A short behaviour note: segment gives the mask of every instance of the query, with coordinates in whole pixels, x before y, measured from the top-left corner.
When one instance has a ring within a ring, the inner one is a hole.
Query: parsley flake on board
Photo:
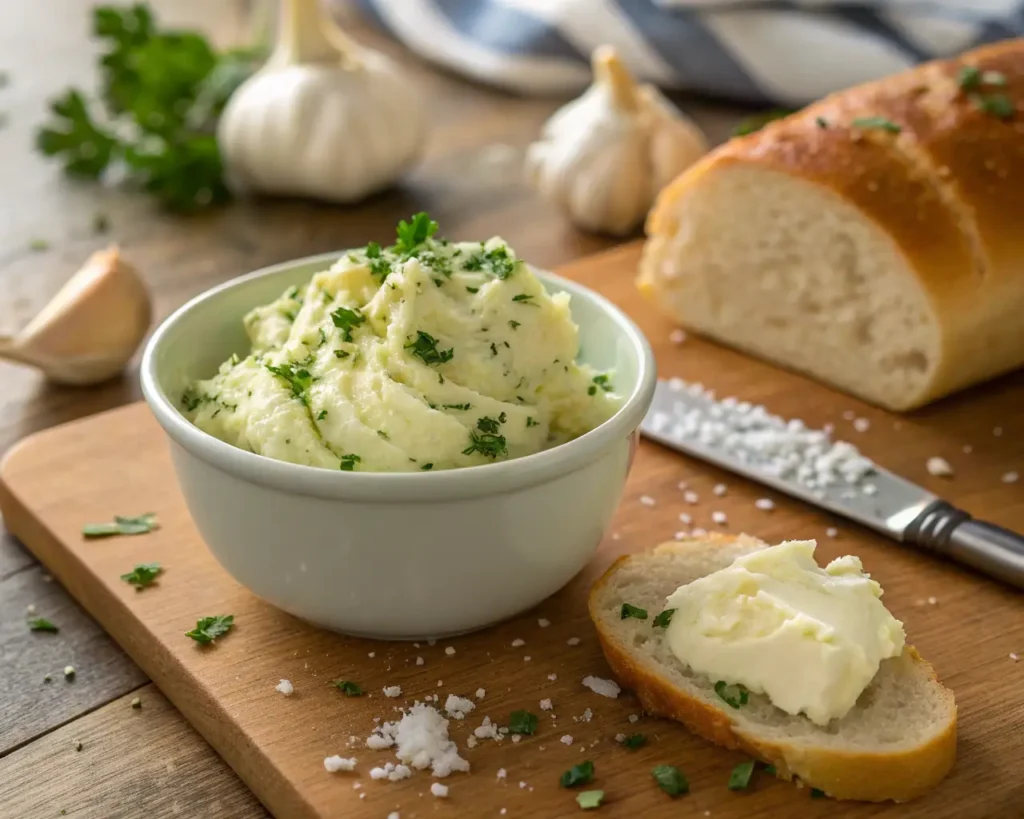
[[[39,617],[28,620],[27,624],[30,631],[38,632],[59,633],[59,627],[46,618]]]
[[[651,773],[661,790],[673,797],[685,794],[689,791],[689,786],[688,781],[679,769],[673,766],[667,765],[659,765],[654,768]]]
[[[754,771],[756,762],[752,761],[748,761],[737,765],[732,771],[729,778],[727,786],[729,790],[745,790],[750,784]]]
[[[881,130],[898,135],[901,131],[901,126],[886,118],[878,116],[866,117],[855,118],[852,123],[852,127],[864,130]]]
[[[155,563],[137,564],[131,572],[121,575],[120,579],[132,585],[139,591],[153,584],[157,576],[162,572],[162,568],[159,563]]]
[[[330,314],[334,326],[342,331],[342,337],[344,341],[349,342],[353,340],[352,335],[352,331],[357,327],[365,322],[365,316],[356,308],[351,309],[343,307],[340,307]]]
[[[620,612],[620,619],[624,620],[632,618],[634,619],[645,620],[648,618],[648,613],[646,609],[638,607],[628,603],[623,603]]]
[[[347,680],[335,680],[330,683],[337,688],[348,697],[357,697],[363,695],[363,689],[355,682]]]
[[[1007,95],[999,93],[991,94],[972,94],[968,97],[977,108],[985,113],[1002,120],[1007,120],[1014,116],[1016,109],[1014,103]]]
[[[581,809],[586,810],[597,809],[602,804],[605,793],[603,790],[589,790],[581,792],[577,795],[576,800]]]
[[[95,523],[87,524],[82,527],[82,535],[87,538],[96,538],[125,535],[139,535],[148,533],[159,528],[155,513],[147,513],[136,517],[120,516],[115,516],[113,522],[107,523]]]
[[[361,457],[354,454],[343,454],[340,458],[340,470],[345,471],[354,471],[356,464],[361,462]]]
[[[673,608],[664,610],[655,617],[652,623],[652,628],[667,628],[671,621],[672,617],[677,610]]]
[[[646,744],[647,740],[646,734],[636,734],[630,735],[623,739],[620,744],[629,749],[636,749]]]
[[[749,697],[749,692],[743,685],[729,685],[724,681],[720,680],[715,683],[714,688],[716,695],[734,709],[738,709],[747,704]]]
[[[215,639],[224,635],[233,628],[234,615],[207,616],[198,620],[195,629],[185,632],[185,635],[203,646],[212,643]]]
[[[437,348],[438,340],[429,334],[421,330],[417,330],[417,336],[415,340],[405,345],[403,349],[410,349],[413,355],[420,358],[426,365],[435,365],[445,363],[451,360],[454,354],[453,348],[439,351]]]
[[[565,788],[570,788],[590,782],[594,773],[594,765],[592,761],[587,760],[573,766],[562,774],[559,781],[561,786]]]
[[[538,724],[538,717],[535,715],[525,710],[516,710],[511,713],[509,720],[509,730],[511,734],[528,735],[534,735]]]

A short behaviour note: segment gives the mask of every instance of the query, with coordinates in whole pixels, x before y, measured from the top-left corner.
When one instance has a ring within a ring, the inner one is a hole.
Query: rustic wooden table
[[[185,218],[160,213],[138,195],[69,182],[32,150],[32,134],[44,115],[45,101],[71,84],[89,85],[96,53],[88,38],[88,4],[79,0],[3,0],[3,25],[0,29],[0,68],[11,80],[0,92],[5,123],[0,136],[0,333],[13,331],[39,309],[90,252],[112,240],[119,243],[152,288],[158,320],[192,296],[224,280],[274,262],[389,237],[398,218],[427,209],[451,238],[468,238],[501,234],[535,264],[552,266],[610,246],[610,240],[581,234],[520,183],[521,152],[559,101],[515,98],[415,64],[417,80],[433,103],[433,131],[425,159],[399,188],[353,209],[283,201],[241,201],[211,214]],[[267,817],[264,808],[124,653],[21,546],[0,532],[0,819],[30,819],[63,815],[98,818],[183,816],[198,819]],[[0,454],[30,432],[141,398],[135,369],[119,380],[88,390],[50,387],[33,372],[0,363]],[[202,27],[223,45],[241,42],[249,28],[246,0],[150,0],[162,21]],[[734,108],[684,101],[714,141],[726,135],[740,114]],[[42,643],[25,629],[25,609],[31,603],[60,624],[60,634]],[[394,53],[394,46],[347,14],[346,20],[357,37]],[[89,669],[72,685],[43,683],[46,673],[58,677],[67,664]],[[103,749],[88,766],[73,764],[78,741]],[[108,214],[112,228],[108,236],[95,236],[92,225],[97,212]],[[132,719],[131,698],[145,698],[145,720]],[[34,238],[48,242],[45,252],[29,247]]]

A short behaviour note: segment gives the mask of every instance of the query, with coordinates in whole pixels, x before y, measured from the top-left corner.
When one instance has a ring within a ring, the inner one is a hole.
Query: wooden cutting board
[[[375,642],[338,636],[306,625],[253,597],[220,569],[192,527],[175,482],[162,433],[144,405],[133,405],[41,433],[23,442],[3,462],[0,501],[6,524],[115,638],[279,819],[402,817],[557,817],[576,813],[574,793],[558,787],[559,774],[588,758],[597,766],[594,786],[607,792],[599,816],[701,817],[902,817],[975,819],[1024,817],[1024,594],[894,544],[828,515],[646,442],[642,445],[613,529],[589,567],[566,588],[526,616],[480,633],[431,645]],[[907,806],[840,804],[764,775],[745,794],[727,791],[728,772],[744,757],[708,745],[674,724],[644,716],[632,695],[604,699],[581,686],[584,675],[609,676],[586,612],[585,596],[591,583],[616,555],[650,547],[684,529],[679,514],[691,514],[694,526],[759,535],[767,540],[819,538],[819,560],[855,552],[886,589],[886,602],[956,696],[960,715],[959,761],[951,777],[931,794]],[[643,303],[631,285],[639,248],[634,245],[576,263],[561,272],[610,296],[637,320],[655,346],[660,374],[697,380],[817,426],[829,423],[870,457],[945,496],[973,513],[1015,530],[1024,530],[1024,483],[1003,483],[1003,474],[1024,468],[1024,377],[1006,378],[909,417],[890,415],[801,378],[696,339],[670,341],[673,325]],[[429,695],[471,695],[481,687],[487,692],[467,720],[450,725],[459,747],[485,714],[503,724],[511,711],[524,708],[541,715],[538,735],[518,743],[485,741],[465,753],[473,773],[452,775],[448,800],[434,799],[426,773],[398,783],[371,781],[367,772],[391,755],[348,746],[349,736],[367,737],[377,717],[395,719],[395,706]],[[86,542],[79,536],[82,523],[156,511],[163,526],[150,535]],[[201,615],[234,613],[238,628],[206,650],[183,636]],[[675,764],[688,775],[692,793],[674,802],[656,788],[649,770],[659,763]],[[138,593],[118,578],[136,563],[150,561],[167,567],[157,586]],[[359,758],[358,772],[328,774],[321,762],[333,753]],[[945,456],[957,472],[949,481],[927,476],[924,462],[931,455]],[[370,695],[348,699],[327,683],[336,677],[359,682]],[[647,747],[630,752],[613,741],[617,733],[647,734]],[[274,690],[281,677],[293,681],[296,693],[288,699]],[[778,504],[772,513],[755,509],[754,500],[768,495]],[[680,481],[700,495],[697,505],[684,504]],[[401,700],[383,698],[385,685],[401,685]],[[728,513],[726,527],[711,524],[715,509]],[[855,432],[852,417],[868,419],[868,430]],[[553,700],[553,712],[540,711],[542,698]],[[87,660],[76,669],[80,679],[90,674]],[[719,482],[729,487],[722,497],[712,491]]]

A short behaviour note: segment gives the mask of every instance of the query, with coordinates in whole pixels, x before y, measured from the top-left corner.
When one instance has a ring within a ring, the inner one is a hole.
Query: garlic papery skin
[[[316,0],[282,0],[278,42],[266,64],[234,92],[218,125],[218,143],[233,187],[281,195],[307,197],[342,203],[355,202],[394,183],[414,162],[424,146],[426,127],[421,94],[397,66],[381,54],[355,45],[324,17]]]
[[[684,116],[653,86],[636,84],[612,46],[600,46],[592,55],[594,82],[584,94],[556,111],[545,125],[540,139],[531,145],[526,155],[526,173],[531,185],[565,211],[574,224],[589,231],[620,235],[631,233],[642,222],[660,190],[707,151],[707,141],[697,126]]]

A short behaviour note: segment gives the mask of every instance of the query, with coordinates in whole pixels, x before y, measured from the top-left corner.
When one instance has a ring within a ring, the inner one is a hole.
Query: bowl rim
[[[241,449],[208,434],[186,419],[160,385],[156,370],[159,349],[180,322],[198,306],[257,279],[272,277],[302,266],[333,263],[350,250],[342,250],[298,258],[263,267],[210,288],[187,301],[159,324],[147,343],[140,364],[141,391],[150,409],[171,440],[200,460],[243,481],[294,494],[321,498],[386,503],[396,501],[425,502],[468,498],[542,483],[576,470],[601,456],[611,442],[629,438],[638,428],[653,398],[656,379],[655,359],[650,344],[637,325],[624,312],[604,296],[576,282],[530,265],[531,270],[544,282],[568,292],[571,298],[588,299],[612,319],[629,343],[638,365],[638,376],[633,390],[613,416],[597,427],[568,442],[520,458],[449,470],[392,473],[336,471],[281,461]]]

